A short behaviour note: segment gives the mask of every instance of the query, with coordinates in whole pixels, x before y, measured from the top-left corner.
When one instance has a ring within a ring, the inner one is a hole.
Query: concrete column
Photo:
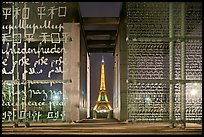
[[[173,3],[169,3],[169,36],[170,40],[169,45],[169,80],[172,81],[174,80],[174,43],[173,39],[174,35],[174,30],[173,25],[174,27],[173,20]],[[171,124],[170,126],[171,128],[174,127],[175,118],[174,114],[174,110],[175,106],[174,103],[175,93],[174,84],[172,83],[170,83],[169,88],[169,116],[170,124]]]
[[[181,5],[181,35],[182,39],[181,44],[181,81],[182,79],[181,88],[181,92],[180,96],[181,104],[181,120],[182,128],[185,128],[186,126],[186,82],[185,84],[186,76],[186,72],[185,68],[186,64],[185,62],[186,56],[185,38],[184,40],[185,36],[185,3],[182,2]]]
[[[92,110],[93,118],[94,119],[98,118],[97,117],[97,114],[95,110]]]
[[[64,32],[70,33],[70,35],[72,39],[72,41],[67,43],[64,43],[63,47],[65,50],[63,54],[63,58],[64,62],[63,67],[63,80],[71,80],[71,83],[64,83],[63,86],[63,106],[64,116],[64,120],[68,122],[76,121],[80,119],[80,112],[79,108],[80,98],[80,24],[78,23],[65,23],[63,24],[64,28]]]
[[[90,105],[90,59],[88,54],[87,56],[87,118],[91,117],[90,110],[91,112]]]
[[[120,109],[120,120],[123,121],[127,120],[128,119],[128,115],[127,108],[128,107],[127,100],[127,82],[126,82],[128,78],[127,77],[128,72],[127,71],[127,53],[128,49],[127,51],[126,36],[126,23],[124,22],[121,23],[120,32],[120,41],[119,39],[120,43],[120,65],[119,63],[120,69],[120,101],[121,99],[120,106],[121,104]]]
[[[117,40],[114,58],[115,56],[114,73],[114,95],[113,106],[112,117],[113,117],[122,121],[126,121],[128,118],[127,105],[128,107],[127,100],[127,82],[126,84],[127,78],[127,52],[128,52],[126,40],[127,32],[126,33],[127,28],[126,24],[127,24],[126,16],[127,12],[126,8],[127,4],[123,3],[120,15],[120,21],[118,31]]]
[[[118,35],[117,40],[115,51],[114,60],[115,61],[114,66],[114,83],[113,92],[114,90],[113,95],[113,117],[117,119],[120,119],[120,103],[121,105],[120,100],[120,75],[119,71],[120,73],[120,68],[119,63],[120,65],[119,55],[120,57],[119,52],[119,37]]]

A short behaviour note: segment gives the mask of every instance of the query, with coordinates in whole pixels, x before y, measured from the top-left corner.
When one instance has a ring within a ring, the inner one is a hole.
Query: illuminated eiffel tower
[[[101,71],[101,78],[100,89],[99,93],[98,98],[95,105],[93,109],[93,118],[97,118],[98,116],[96,115],[100,115],[103,116],[101,115],[105,116],[106,114],[109,119],[111,117],[112,109],[112,108],[109,101],[106,93],[105,82],[105,68],[104,59],[102,55]]]

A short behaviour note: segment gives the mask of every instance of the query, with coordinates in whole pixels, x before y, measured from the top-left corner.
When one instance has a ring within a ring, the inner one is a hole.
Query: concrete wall
[[[118,36],[117,40],[114,57],[114,76],[113,91],[113,114],[114,118],[119,119],[120,119],[120,109],[121,111],[120,106],[121,106],[120,103],[121,105],[120,100],[120,78],[119,80],[120,76],[120,70],[119,63],[120,65],[119,54],[120,54],[119,49],[120,49],[119,44],[119,38]]]
[[[127,53],[126,34],[126,25],[125,18],[123,18],[120,22],[116,46],[114,58],[114,80],[113,105],[113,117],[114,117],[122,121],[128,120],[127,119],[127,79]]]
[[[126,23],[124,22],[122,22],[120,28],[120,48],[121,46],[120,51],[120,65],[119,63],[120,67],[120,93],[121,105],[120,116],[120,120],[123,120],[121,121],[127,120],[127,78],[128,80],[127,75],[127,53],[128,49],[127,51],[126,36]]]
[[[81,29],[80,38],[80,107],[79,105],[80,109],[80,119],[88,118],[87,117],[87,108],[89,107],[87,103],[88,101],[89,103],[89,99],[87,102],[87,94],[88,96],[87,91],[87,52],[86,48],[84,35],[83,34]]]
[[[87,107],[86,102],[86,73],[86,54],[84,41],[82,40],[80,30],[80,24],[78,23],[64,23],[64,32],[70,32],[70,37],[71,35],[72,40],[70,43],[64,44],[64,47],[65,51],[63,55],[64,62],[63,69],[64,70],[63,77],[64,80],[71,80],[71,83],[64,83],[63,86],[63,102],[64,120],[68,122],[75,121],[77,121],[83,118],[86,118],[86,111]]]

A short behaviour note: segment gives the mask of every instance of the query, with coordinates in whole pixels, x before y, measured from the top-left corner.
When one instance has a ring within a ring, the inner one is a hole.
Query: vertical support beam
[[[12,26],[14,26],[14,16],[15,2],[13,2],[12,5]],[[12,95],[12,101],[14,105],[15,104],[14,101],[15,103],[15,99],[14,96],[15,98],[14,94],[15,96],[14,89],[15,91],[14,84],[13,82],[12,85],[12,93],[13,97]],[[14,126],[12,127],[16,127],[15,118],[15,106],[13,105],[13,117]],[[14,44],[14,31],[13,29],[12,36],[12,44],[11,42],[12,46],[12,50],[14,51],[14,47],[15,49]],[[12,66],[15,67],[14,64],[15,66],[15,56],[16,55],[12,54]],[[12,75],[12,80],[15,80],[15,74],[14,69]]]
[[[87,118],[91,117],[90,110],[91,112],[90,105],[90,59],[88,54],[86,55],[87,57],[87,84],[86,82],[87,86]]]
[[[70,33],[72,40],[71,42],[65,43],[64,42],[63,47],[65,51],[63,54],[63,58],[64,62],[63,67],[63,80],[70,79],[71,81],[71,83],[63,83],[63,106],[64,120],[68,122],[77,121],[80,119],[80,78],[81,80],[80,73],[80,24],[78,23],[65,23],[63,24],[64,28],[64,32]]]
[[[13,118],[14,126],[12,127],[17,127],[18,125],[20,109],[20,95],[19,82],[17,82],[16,88],[14,83],[13,85],[12,83],[13,98],[13,102],[15,102],[15,91],[17,92],[16,101],[17,101],[16,106],[16,110],[15,108],[15,104],[13,107]],[[19,63],[15,64],[16,63],[14,62],[18,60],[18,54],[12,54],[12,65],[13,67],[12,80],[16,80],[15,79],[19,80],[19,75],[18,64]],[[15,7],[19,6],[18,5],[18,2],[13,2],[12,5],[12,26],[15,26],[13,25],[18,24],[18,19],[15,20],[15,15],[14,17],[15,12],[14,11]],[[15,41],[14,38],[14,34],[16,33],[16,29],[13,29],[12,36],[12,49],[13,51],[18,49],[18,44],[15,44],[14,41]],[[15,117],[15,110],[16,112],[16,120]]]
[[[128,58],[128,52],[126,40],[127,34],[127,15],[126,10],[127,12],[127,6],[125,2],[124,2],[122,6],[122,9],[120,15],[120,21],[118,34],[119,36],[119,58],[120,62],[119,64],[120,70],[119,74],[120,84],[120,119],[121,121],[125,121],[128,120],[128,86],[127,82],[128,76],[128,71],[127,66],[128,66],[127,62]]]
[[[27,67],[26,63],[24,64],[24,68],[23,79],[25,81],[24,84],[24,117],[25,127],[26,127],[30,126],[28,124],[27,113],[26,115],[27,111]],[[26,36],[26,29],[24,29],[24,36],[22,41],[24,41],[24,49],[27,49]],[[24,56],[25,63],[26,61],[27,59],[26,60],[27,56],[25,52]],[[26,19],[22,19],[24,20],[24,25],[26,25]],[[24,4],[24,8],[26,9],[26,1]],[[23,13],[25,14],[24,17],[26,17],[26,11]]]
[[[25,64],[24,65],[24,66],[23,80],[25,81],[24,84],[24,119],[25,127],[28,127],[27,123],[28,124],[27,116],[26,112],[27,114],[27,85],[26,70],[26,66],[27,68],[26,63]],[[25,40],[24,44],[24,48],[27,49],[27,44]],[[24,57],[25,61],[26,62],[26,54],[25,52]]]
[[[174,80],[174,43],[173,39],[174,35],[174,30],[173,25],[174,27],[173,20],[173,3],[171,3],[173,2],[169,3],[169,36],[170,40],[169,45],[169,79],[170,81]],[[175,119],[174,112],[174,95],[175,93],[174,84],[171,82],[169,86],[169,115],[170,125],[171,123],[170,127],[173,128],[174,126]]]
[[[185,68],[186,64],[185,65],[186,54],[186,50],[184,38],[185,38],[185,4],[183,1],[181,4],[181,35],[182,39],[181,44],[181,81],[182,79],[181,88],[181,92],[180,96],[181,102],[181,120],[182,128],[185,128],[186,126],[186,110],[185,112],[186,108],[186,82],[185,84],[186,77],[185,70],[186,72]]]
[[[16,106],[16,121],[14,121],[14,127],[17,127],[18,126],[18,122],[20,117],[20,84],[18,81],[16,86],[16,88],[14,84],[13,86],[13,90],[16,90],[12,93],[16,92],[15,91],[17,92],[16,101],[17,101]],[[17,6],[18,8],[18,2],[13,2],[12,5],[12,14],[13,12],[12,19],[12,26],[15,26],[13,25],[18,24],[18,19],[15,20],[14,12],[15,12],[14,10]],[[17,50],[18,48],[18,44],[15,44],[14,41],[15,41],[14,38],[14,34],[19,32],[17,31],[19,30],[13,29],[12,36],[12,47],[14,51],[14,49]],[[15,67],[14,72],[13,76],[14,75],[15,76],[11,79],[14,80],[19,80],[19,73],[18,66],[19,66],[17,62],[16,64],[17,65],[13,67]],[[12,54],[13,58],[13,62],[12,66],[13,65],[15,64],[15,61],[18,61],[18,53],[16,54]],[[14,94],[13,94],[13,98],[15,98]]]
[[[71,97],[70,99],[71,93],[69,96],[69,92],[71,92],[72,81],[69,82],[71,83],[63,83],[63,120],[69,122],[71,122],[72,118],[71,120],[71,111],[70,107],[71,101]],[[72,59],[71,52],[71,42],[67,42],[69,43],[63,43],[64,52],[63,53],[63,58],[64,62],[63,67],[63,80],[69,79],[70,81],[71,79],[71,66],[72,68],[71,59]],[[64,32],[70,33],[71,35],[71,24],[63,24],[64,28]]]
[[[120,73],[119,61],[120,63],[119,58],[119,36],[117,36],[116,41],[117,39],[114,55],[114,78],[113,93],[113,117],[117,119],[120,119],[120,104],[121,106],[120,99],[120,76],[119,71]]]

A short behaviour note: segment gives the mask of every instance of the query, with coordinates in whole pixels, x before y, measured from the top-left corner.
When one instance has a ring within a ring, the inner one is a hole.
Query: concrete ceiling
[[[119,15],[121,7],[122,2],[79,2],[79,4],[81,12],[81,16],[84,17],[119,17]]]
[[[113,53],[115,48],[115,41],[119,22],[120,10],[121,10],[122,2],[79,2],[80,10],[83,22],[84,29],[85,33],[85,38],[87,42],[87,46],[88,52],[101,52],[101,53],[105,52],[109,52]]]

